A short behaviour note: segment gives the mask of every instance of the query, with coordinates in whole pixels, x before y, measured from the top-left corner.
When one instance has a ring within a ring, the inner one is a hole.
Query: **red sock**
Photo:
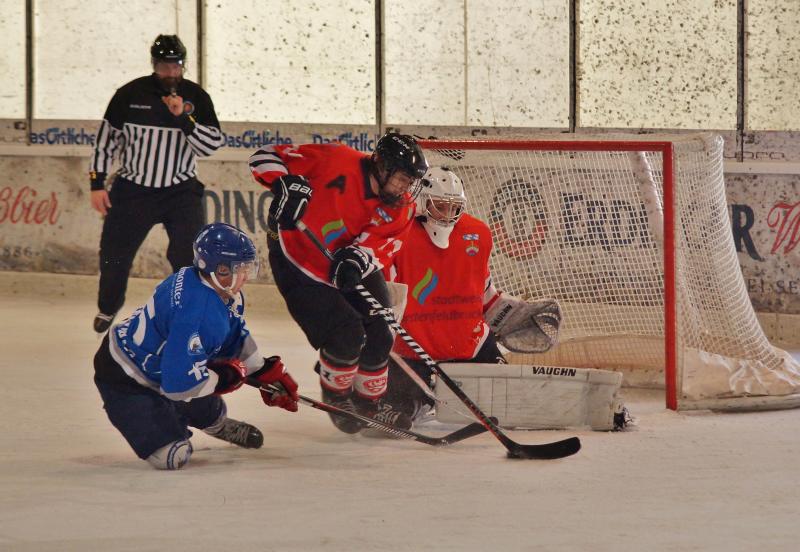
[[[326,362],[324,359],[320,358],[320,377],[321,385],[326,389],[335,393],[342,394],[347,394],[351,392],[353,388],[353,384],[357,371],[357,365],[347,366],[334,366]]]
[[[388,365],[376,370],[367,371],[359,368],[355,376],[354,387],[356,392],[360,397],[372,400],[377,400],[386,394],[388,382]]]

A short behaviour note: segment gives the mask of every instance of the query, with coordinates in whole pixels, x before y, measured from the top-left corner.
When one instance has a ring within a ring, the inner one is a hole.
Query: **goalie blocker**
[[[579,428],[586,427],[602,431],[623,429],[627,421],[627,412],[618,394],[622,380],[622,373],[603,370],[547,366],[459,363],[443,363],[442,368],[486,414],[498,418],[500,426],[504,428],[547,429]],[[445,423],[462,423],[465,416],[457,410],[461,403],[447,387],[437,383],[433,388],[437,399],[435,420]]]

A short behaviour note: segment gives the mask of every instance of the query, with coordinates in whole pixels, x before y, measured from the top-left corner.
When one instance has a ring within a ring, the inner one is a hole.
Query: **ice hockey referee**
[[[92,325],[97,333],[105,332],[124,302],[128,279],[134,257],[152,227],[163,223],[169,239],[167,258],[174,271],[193,262],[192,241],[204,223],[202,202],[203,188],[196,175],[196,158],[210,155],[225,143],[210,96],[197,84],[183,78],[186,67],[186,48],[176,35],[159,35],[151,47],[152,74],[131,81],[116,91],[107,108],[99,131],[90,165],[91,201],[93,208],[105,216],[100,243],[100,276],[97,314]],[[105,179],[116,157],[121,165],[114,179]]]

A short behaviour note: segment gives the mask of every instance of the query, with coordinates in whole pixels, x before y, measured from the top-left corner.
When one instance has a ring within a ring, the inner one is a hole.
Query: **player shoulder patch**
[[[466,243],[466,251],[467,255],[471,256],[475,256],[479,251],[478,240],[479,242],[479,234],[475,233],[466,233],[462,234],[462,238]]]
[[[195,331],[190,337],[188,341],[187,350],[190,355],[201,355],[205,353],[199,334]]]
[[[378,226],[384,223],[388,224],[394,221],[394,219],[387,211],[380,207],[376,207],[376,214],[371,218],[370,223],[374,226]]]

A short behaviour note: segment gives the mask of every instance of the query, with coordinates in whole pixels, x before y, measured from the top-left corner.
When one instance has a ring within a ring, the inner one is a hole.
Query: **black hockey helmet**
[[[386,134],[380,138],[373,153],[372,158],[375,175],[379,185],[381,198],[384,202],[391,204],[399,201],[402,197],[389,194],[384,190],[387,184],[395,173],[400,172],[411,178],[413,182],[408,190],[412,203],[420,191],[420,180],[425,174],[428,168],[428,164],[419,146],[412,136],[392,132]]]
[[[184,65],[187,53],[186,48],[180,39],[177,35],[168,35],[160,34],[155,40],[150,49],[153,64],[159,61],[179,64]]]

